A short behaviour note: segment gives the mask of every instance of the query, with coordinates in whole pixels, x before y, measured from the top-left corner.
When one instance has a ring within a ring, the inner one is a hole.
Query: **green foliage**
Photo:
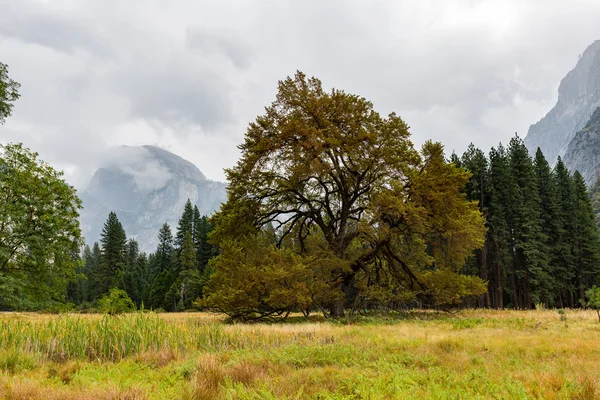
[[[194,211],[191,204],[191,201],[188,199],[185,204],[183,213],[179,221],[177,229],[176,238],[176,244],[178,248],[181,248],[185,239],[187,233],[193,234],[194,226]]]
[[[600,287],[594,286],[593,286],[585,292],[586,297],[588,298],[587,302],[584,302],[584,305],[590,308],[597,310],[599,320],[600,322]]]
[[[477,277],[458,274],[448,269],[443,269],[434,271],[426,271],[421,276],[421,280],[427,287],[436,304],[439,305],[454,305],[459,304],[466,298],[483,294],[487,291],[485,283]]]
[[[64,301],[67,284],[74,278],[79,262],[79,250],[82,240],[78,218],[81,205],[74,188],[68,185],[62,178],[63,174],[44,162],[37,159],[37,154],[25,148],[20,144],[0,145],[0,309],[13,309],[50,301]]]
[[[596,180],[594,184],[589,190],[590,198],[592,206],[597,227],[600,227],[600,175]]]
[[[271,226],[278,251],[294,251],[315,265],[327,265],[325,271],[316,275],[311,287],[320,287],[318,306],[328,309],[331,316],[342,317],[345,308],[362,301],[356,277],[365,273],[362,288],[380,285],[383,274],[386,288],[429,298],[431,293],[420,277],[422,272],[438,267],[458,272],[474,249],[482,247],[485,230],[482,216],[476,202],[466,200],[461,190],[468,181],[469,173],[444,160],[443,145],[426,141],[420,152],[413,148],[406,123],[393,113],[383,118],[366,99],[334,89],[325,93],[320,81],[298,72],[295,76],[280,82],[276,100],[248,128],[242,149],[242,156],[236,167],[226,171],[229,180],[228,201],[213,220],[215,224],[212,240],[237,258],[261,252],[244,247],[258,244],[246,238]],[[215,275],[210,296],[237,297],[244,284],[230,281],[240,279],[226,262],[215,262]],[[247,264],[265,269],[262,280],[273,279],[265,273],[277,273],[254,261]],[[277,307],[259,302],[249,309],[255,310],[264,306],[270,311]],[[238,302],[231,299],[231,307],[238,309]],[[221,278],[221,267],[228,278]]]
[[[100,311],[106,313],[110,315],[115,315],[135,311],[136,307],[134,303],[124,290],[116,288],[111,288],[108,294],[99,299],[98,304]]]
[[[210,261],[210,265],[215,271],[206,287],[207,296],[197,304],[228,314],[233,319],[245,320],[284,315],[290,311],[310,308],[312,300],[308,282],[313,273],[302,258],[290,250],[277,248],[269,244],[265,237],[245,237],[237,241],[226,241],[222,243],[222,253]]]
[[[515,135],[506,151],[502,145],[490,151],[488,166],[479,150],[470,147],[458,163],[472,172],[471,182],[466,185],[467,198],[480,197],[489,230],[482,251],[476,253],[463,271],[489,281],[487,294],[480,299],[479,306],[489,305],[501,308],[507,305],[518,308],[532,308],[536,303],[546,307],[574,307],[583,301],[584,291],[596,282],[600,260],[600,239],[595,222],[592,203],[593,199],[588,196],[583,178],[577,171],[572,176],[559,157],[553,170],[539,149],[532,161],[522,140]]]
[[[8,73],[8,67],[6,64],[0,63],[0,125],[4,123],[6,118],[10,116],[13,108],[13,104],[20,96],[17,90],[20,88],[20,84],[9,78]]]
[[[126,268],[127,246],[126,248],[127,241],[126,234],[119,220],[114,212],[110,212],[107,220],[104,225],[100,241],[101,244],[102,258],[99,268],[102,278],[98,283],[100,287],[100,293],[103,294],[108,292],[110,288],[122,285],[122,280]]]

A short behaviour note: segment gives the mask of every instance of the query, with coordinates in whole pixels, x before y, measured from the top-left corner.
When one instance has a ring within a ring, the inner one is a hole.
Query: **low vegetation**
[[[294,399],[487,398],[593,399],[600,395],[600,371],[596,367],[600,349],[600,325],[593,310],[567,310],[560,314],[556,310],[506,311],[467,310],[457,313],[414,312],[329,321],[316,316],[309,320],[299,315],[291,315],[286,323],[268,324],[226,324],[217,315],[205,313],[151,314],[128,314],[120,316],[80,315],[52,315],[9,313],[0,315],[0,398],[21,399]]]

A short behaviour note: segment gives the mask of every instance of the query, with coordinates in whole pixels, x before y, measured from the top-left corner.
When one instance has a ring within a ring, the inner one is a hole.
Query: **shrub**
[[[600,287],[594,286],[592,288],[588,289],[585,293],[585,294],[588,299],[587,303],[585,304],[586,306],[596,310],[598,315],[599,320],[600,322]]]
[[[135,311],[136,309],[135,305],[131,298],[127,294],[123,289],[112,288],[107,296],[102,297],[98,302],[100,311],[112,315],[120,314]]]

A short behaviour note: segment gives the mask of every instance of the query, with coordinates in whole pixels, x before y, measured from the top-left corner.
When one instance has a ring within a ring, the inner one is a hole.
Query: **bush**
[[[123,289],[111,288],[109,294],[101,298],[98,302],[99,307],[100,311],[108,314],[113,315],[125,313],[135,311],[136,307],[133,301],[127,294]]]
[[[599,320],[600,322],[600,287],[594,286],[592,288],[588,289],[585,293],[585,294],[588,299],[587,303],[585,304],[586,306],[596,310],[598,315]]]

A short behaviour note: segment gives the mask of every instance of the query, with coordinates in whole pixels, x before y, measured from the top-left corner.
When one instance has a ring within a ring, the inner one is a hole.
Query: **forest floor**
[[[0,313],[0,399],[297,399],[469,399],[473,398],[516,399],[592,399],[600,397],[600,324],[595,311],[568,310],[562,315],[555,310],[537,311],[509,311],[465,310],[455,314],[424,312],[361,318],[332,322],[316,317],[308,321],[298,315],[283,323],[261,324],[225,324],[220,316],[206,313],[136,314],[118,317],[95,315],[51,315],[20,313]]]

